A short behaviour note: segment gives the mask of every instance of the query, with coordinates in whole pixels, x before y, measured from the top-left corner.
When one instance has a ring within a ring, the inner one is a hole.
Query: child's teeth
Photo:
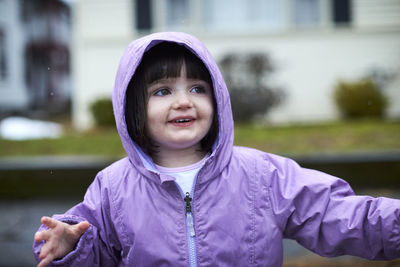
[[[191,121],[188,119],[178,119],[180,120],[177,120],[175,121],[179,123]]]

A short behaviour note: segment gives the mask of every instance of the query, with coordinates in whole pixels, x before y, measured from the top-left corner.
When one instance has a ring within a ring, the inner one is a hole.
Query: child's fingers
[[[43,260],[45,258],[49,257],[50,255],[50,258],[52,253],[51,252],[55,249],[52,247],[52,243],[54,242],[46,242],[42,247],[39,254],[39,258]]]
[[[44,267],[48,265],[54,258],[54,256],[52,255],[47,255],[47,257],[46,257],[40,261],[38,265],[36,266],[39,267]]]
[[[45,230],[38,232],[35,233],[34,238],[35,242],[40,242],[44,240],[48,240],[49,239],[51,234],[50,233],[50,229],[46,230]]]
[[[57,226],[58,222],[58,221],[46,216],[45,216],[41,218],[41,222],[44,226],[45,225],[50,228],[55,228]]]
[[[55,227],[57,225],[57,221],[54,220],[48,217],[45,216],[41,218],[41,223],[49,228],[51,228],[50,229],[37,232],[35,233],[34,238],[35,242],[39,242],[44,240],[48,240],[50,235],[49,230],[51,229]]]
[[[36,232],[34,236],[35,243],[36,241],[37,243],[42,241],[45,240],[44,237],[43,232],[45,231],[40,231],[42,232]]]
[[[90,224],[86,221],[84,221],[74,225],[71,225],[69,231],[72,235],[71,237],[74,239],[78,240],[90,226]]]
[[[83,234],[90,226],[89,222],[85,221],[84,221],[82,222],[81,222],[76,225],[76,229],[79,234]]]

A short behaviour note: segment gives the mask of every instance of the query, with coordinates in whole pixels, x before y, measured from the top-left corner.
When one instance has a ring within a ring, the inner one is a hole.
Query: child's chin
[[[199,141],[193,141],[192,139],[186,140],[179,139],[181,140],[178,141],[173,143],[171,146],[172,149],[180,150],[183,149],[189,149],[191,148],[196,149],[201,146]]]

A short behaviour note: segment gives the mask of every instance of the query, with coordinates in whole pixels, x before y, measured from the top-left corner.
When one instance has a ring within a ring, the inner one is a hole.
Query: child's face
[[[149,136],[154,143],[159,146],[158,150],[161,152],[192,148],[197,152],[200,148],[200,141],[205,137],[209,130],[213,120],[213,104],[211,86],[203,80],[191,79],[186,78],[186,67],[182,66],[181,75],[176,78],[170,78],[158,80],[152,83],[148,87],[148,96],[146,126]]]

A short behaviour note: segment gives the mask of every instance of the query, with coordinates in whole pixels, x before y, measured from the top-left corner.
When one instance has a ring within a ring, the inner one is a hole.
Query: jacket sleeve
[[[115,230],[115,226],[113,220],[113,208],[110,202],[112,195],[106,179],[103,180],[103,174],[101,171],[96,177],[94,181],[89,187],[82,202],[78,204],[62,215],[54,215],[53,218],[70,224],[75,224],[86,220],[91,224],[89,229],[82,235],[74,250],[61,259],[55,260],[48,266],[117,266],[121,253],[121,247]],[[39,262],[39,254],[44,242],[38,243],[34,241],[33,250],[35,257]],[[38,229],[41,231],[47,228],[43,225]]]
[[[291,160],[277,157],[269,160],[272,164],[271,173],[270,195],[274,214],[285,238],[295,239],[300,244],[318,254],[324,256],[354,255],[369,259],[391,259],[400,257],[400,200],[381,197],[377,198],[366,196],[356,196],[350,186],[343,180],[318,171],[302,168],[298,164]]]

